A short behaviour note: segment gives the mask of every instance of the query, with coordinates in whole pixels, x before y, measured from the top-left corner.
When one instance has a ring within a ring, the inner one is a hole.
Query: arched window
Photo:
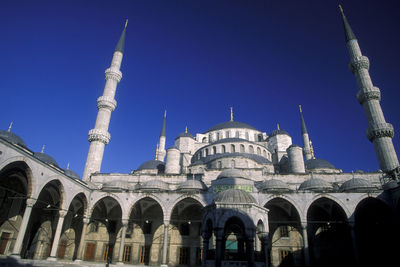
[[[207,143],[207,137],[203,137],[202,142],[203,143]]]
[[[213,137],[211,132],[209,135],[209,142],[213,142]]]
[[[254,153],[254,149],[252,145],[250,145],[249,148],[249,153]]]
[[[222,145],[221,148],[221,153],[226,153],[226,150],[225,145]]]
[[[249,140],[249,133],[247,132],[245,132],[245,139],[248,140]]]
[[[216,154],[217,152],[216,148],[217,147],[213,146],[213,154]]]
[[[235,153],[235,145],[232,144],[231,147],[231,153]]]
[[[262,140],[263,138],[262,134],[259,134],[258,136],[258,140],[259,142],[264,141]]]
[[[240,152],[243,153],[245,152],[245,147],[242,143],[240,146]]]
[[[226,138],[230,138],[230,132],[228,131],[225,132]]]
[[[257,154],[260,155],[261,155],[261,150],[258,146],[257,148]]]
[[[209,148],[205,149],[205,156],[208,156],[209,154],[209,150],[207,149]]]
[[[216,140],[220,140],[220,133],[218,133],[220,132],[216,133]]]
[[[239,131],[236,131],[235,136],[237,138],[239,138]]]
[[[267,157],[267,155],[266,150],[263,150],[263,156],[266,157]]]

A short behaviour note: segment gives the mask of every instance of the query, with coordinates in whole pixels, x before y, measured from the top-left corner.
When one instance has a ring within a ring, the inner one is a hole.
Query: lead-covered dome
[[[360,178],[353,178],[347,181],[342,184],[339,190],[342,192],[362,192],[369,191],[375,189],[376,189],[368,180]]]
[[[26,148],[26,144],[25,143],[20,137],[13,133],[8,131],[2,130],[0,130],[0,138],[4,139],[5,140],[10,143],[19,145]]]
[[[209,129],[206,133],[208,132],[225,129],[234,128],[241,128],[254,130],[259,131],[255,128],[245,123],[236,121],[226,121],[228,122],[223,122],[216,125]]]
[[[35,152],[34,155],[34,157],[40,160],[45,163],[50,164],[51,164],[58,167],[58,165],[54,158],[53,158],[47,154],[42,152]]]
[[[251,203],[258,204],[256,200],[253,196],[246,192],[238,189],[228,189],[217,194],[214,198],[214,202],[225,203],[237,203],[235,204],[242,203]]]
[[[286,192],[290,191],[289,185],[280,180],[276,179],[271,179],[263,182],[260,187],[262,191],[267,192]]]
[[[300,186],[298,190],[311,191],[321,192],[322,191],[329,191],[333,190],[333,189],[332,185],[325,181],[321,179],[317,178],[311,178],[311,179],[304,181]]]
[[[158,172],[163,173],[165,169],[165,163],[161,161],[157,160],[150,160],[143,163],[139,166],[137,170],[139,171],[142,170],[158,170]]]
[[[268,137],[272,137],[278,135],[286,135],[290,136],[290,135],[287,131],[280,129],[275,129],[277,130],[272,131]]]
[[[204,183],[198,180],[192,179],[191,180],[187,180],[179,185],[177,189],[179,191],[203,191],[207,190],[207,188]]]
[[[315,159],[310,159],[306,161],[305,160],[305,165],[307,170],[322,169],[336,169],[334,165],[327,161],[328,160],[319,159],[313,158]]]
[[[64,172],[64,174],[71,178],[76,179],[80,179],[80,176],[75,172],[69,169],[65,169]]]
[[[185,132],[180,133],[175,139],[186,137],[188,137],[194,139],[193,135],[188,132],[185,131]]]

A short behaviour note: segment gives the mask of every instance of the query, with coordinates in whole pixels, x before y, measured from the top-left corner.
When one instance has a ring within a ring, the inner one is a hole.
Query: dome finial
[[[165,110],[164,114],[164,118],[166,118],[167,112],[167,110]]]
[[[343,9],[341,5],[339,4],[338,6],[341,13],[343,13]]]
[[[69,170],[70,163],[68,161],[66,169]]]
[[[233,122],[233,107],[230,107],[230,121]]]
[[[302,106],[300,104],[299,107],[300,113],[302,113]]]
[[[314,150],[313,145],[311,140],[311,138],[309,142],[310,144],[310,150],[312,159],[315,159]]]
[[[45,147],[45,145],[43,145],[40,153],[44,153]]]
[[[277,130],[280,130],[280,127],[278,122],[277,125]]]
[[[128,24],[128,19],[126,19],[124,28],[126,29]]]
[[[185,133],[187,133],[188,132],[187,127],[186,125],[185,129]]]
[[[8,132],[11,132],[11,127],[12,129],[13,122],[11,122],[8,128]]]

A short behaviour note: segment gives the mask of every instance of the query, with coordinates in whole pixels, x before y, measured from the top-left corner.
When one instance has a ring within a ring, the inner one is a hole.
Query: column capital
[[[308,226],[307,222],[301,222],[301,228],[304,230],[306,230]]]
[[[26,205],[29,207],[33,207],[37,200],[32,198],[27,198],[26,201]]]
[[[88,223],[89,225],[90,219],[89,218],[83,218],[83,223],[87,225]]]
[[[129,223],[129,219],[122,219],[121,222],[123,227],[127,227]]]
[[[67,215],[68,211],[64,210],[59,210],[59,217],[62,218],[63,218]]]
[[[169,226],[170,222],[169,220],[164,220],[163,222],[164,226]]]

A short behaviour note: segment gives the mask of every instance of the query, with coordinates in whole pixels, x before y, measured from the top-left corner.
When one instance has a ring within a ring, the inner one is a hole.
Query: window
[[[141,246],[139,252],[139,263],[142,264],[147,264],[149,263],[150,247],[151,246]]]
[[[143,229],[143,233],[146,234],[151,234],[152,228],[152,222],[147,220],[144,222]]]
[[[190,224],[186,222],[181,224],[180,225],[180,234],[183,236],[188,236],[189,234],[190,229],[189,225]]]
[[[235,133],[235,137],[238,138],[239,138],[239,131],[236,131]]]
[[[226,138],[230,138],[230,132],[228,131],[225,132]]]
[[[258,146],[257,149],[257,155],[261,155],[261,150]]]
[[[202,142],[203,143],[207,143],[207,137],[203,137]]]
[[[86,245],[85,256],[84,258],[86,261],[90,261],[94,260],[96,249],[96,243],[87,243]]]
[[[217,152],[215,145],[213,148],[213,154],[216,154]]]
[[[188,265],[189,263],[189,259],[190,251],[189,247],[182,247],[179,249],[178,262],[181,265]]]
[[[221,153],[226,153],[226,150],[225,145],[222,145],[221,148]]]
[[[231,153],[235,153],[235,145],[232,144],[231,147]]]
[[[243,153],[245,152],[245,147],[242,143],[240,146],[240,152]]]
[[[61,259],[64,259],[65,255],[66,248],[67,246],[67,242],[66,240],[62,240],[59,245],[58,249],[58,253],[57,257]]]
[[[280,237],[288,238],[289,236],[289,227],[287,226],[281,226],[280,229]]]
[[[109,244],[105,244],[104,247],[103,254],[103,258],[102,256],[103,261],[107,262],[109,257],[110,248]]]
[[[245,132],[245,139],[249,140],[249,133],[247,132]]]
[[[0,247],[0,254],[3,255],[6,253],[7,248],[9,240],[11,236],[11,233],[4,232],[1,234]]]
[[[197,248],[196,251],[196,265],[201,265],[202,263],[202,255],[203,257],[202,253],[203,255],[202,251],[202,248]]]
[[[264,141],[262,140],[263,138],[262,134],[259,134],[258,136],[258,140],[259,142]]]
[[[205,156],[208,156],[209,154],[209,150],[207,149],[209,148],[205,149]]]
[[[253,146],[250,145],[249,148],[249,153],[254,153],[254,149]]]
[[[285,258],[289,256],[290,252],[289,250],[285,250],[281,249],[283,250],[279,250],[279,254],[280,262],[282,262]]]
[[[123,261],[124,263],[132,261],[131,260],[131,256],[132,246],[130,245],[125,245],[124,248],[123,257]]]
[[[266,157],[267,157],[267,155],[266,150],[263,150],[263,156]]]

